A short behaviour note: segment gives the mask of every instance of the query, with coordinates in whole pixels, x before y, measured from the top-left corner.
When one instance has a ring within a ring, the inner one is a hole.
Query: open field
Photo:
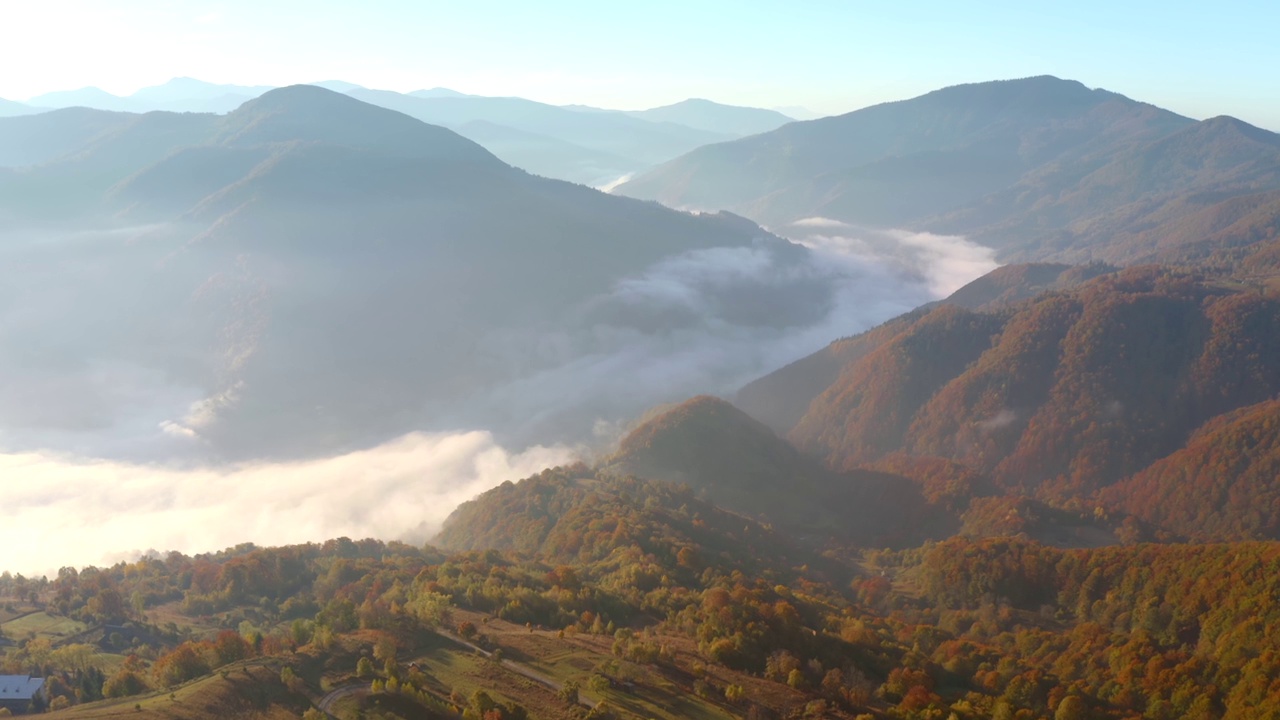
[[[177,720],[220,720],[224,718],[247,717],[257,720],[281,720],[299,717],[311,704],[305,697],[289,691],[280,683],[280,671],[285,663],[276,658],[260,658],[227,666],[223,670],[182,685],[169,692],[157,692],[135,697],[89,703],[46,715],[51,718],[109,718],[124,717],[163,718]]]
[[[17,640],[31,636],[42,637],[48,637],[55,642],[82,632],[88,627],[84,624],[66,617],[55,616],[42,611],[23,615],[2,624],[0,628],[7,637]]]

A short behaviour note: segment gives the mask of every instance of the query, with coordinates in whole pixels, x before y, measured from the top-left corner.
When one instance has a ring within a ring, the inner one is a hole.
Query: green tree
[[[735,684],[730,684],[726,686],[724,694],[727,701],[734,704],[741,702],[745,697],[745,691],[742,686]]]
[[[578,682],[574,680],[567,680],[564,684],[559,693],[559,697],[566,703],[571,705],[575,705],[579,704],[580,698],[580,686]]]
[[[591,691],[598,694],[608,691],[611,687],[611,683],[609,679],[603,675],[599,674],[593,674],[588,681],[588,686]]]

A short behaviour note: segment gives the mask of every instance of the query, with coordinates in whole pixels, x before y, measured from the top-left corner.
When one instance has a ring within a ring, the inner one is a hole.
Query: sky
[[[769,107],[802,106],[824,114],[835,114],[960,83],[1050,74],[1105,88],[1198,118],[1227,114],[1280,131],[1280,49],[1273,30],[1280,25],[1280,4],[1273,0],[1204,2],[1127,0],[1059,2],[918,0],[908,3],[825,0],[652,0],[642,3],[559,0],[365,0],[221,0],[0,0],[0,97],[19,101],[46,92],[94,85],[120,95],[182,75],[220,83],[279,85],[335,79],[398,92],[439,86],[481,95],[516,95],[551,103],[639,109],[699,96],[726,103]]]

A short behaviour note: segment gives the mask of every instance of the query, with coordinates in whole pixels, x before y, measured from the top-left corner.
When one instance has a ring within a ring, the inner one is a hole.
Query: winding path
[[[502,659],[501,665],[510,670],[557,693],[563,688],[563,684],[520,663],[507,659]],[[456,643],[473,650],[488,658],[492,658],[492,653],[466,640],[447,630],[436,628],[434,632]],[[595,708],[598,702],[579,694],[579,703],[591,709]]]
[[[330,691],[317,702],[318,708],[330,718],[336,718],[332,711],[337,702],[344,698],[371,692],[371,683],[362,682],[345,685]],[[509,659],[504,659],[499,662],[503,667],[552,691],[557,693],[563,688],[563,684],[546,675],[540,673],[525,665]],[[493,653],[449,631],[437,628],[435,632],[446,639],[472,650],[487,658],[492,658]],[[593,710],[599,702],[579,694],[579,704]]]
[[[371,688],[371,683],[362,683],[349,684],[335,689],[324,696],[317,704],[318,708],[329,718],[336,718],[332,711],[335,704],[343,698],[370,692]]]

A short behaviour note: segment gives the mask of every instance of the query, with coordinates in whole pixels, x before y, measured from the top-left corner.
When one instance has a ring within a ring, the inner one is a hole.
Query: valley
[[[435,88],[401,92],[336,80],[308,84],[214,83],[183,77],[122,95],[91,87],[0,103],[0,467],[11,509],[0,538],[12,551],[0,577],[0,712],[60,718],[616,720],[1250,720],[1280,713],[1280,135],[1224,114],[1199,119],[1071,79],[1035,75],[961,84],[813,120],[697,98],[617,109]]]

